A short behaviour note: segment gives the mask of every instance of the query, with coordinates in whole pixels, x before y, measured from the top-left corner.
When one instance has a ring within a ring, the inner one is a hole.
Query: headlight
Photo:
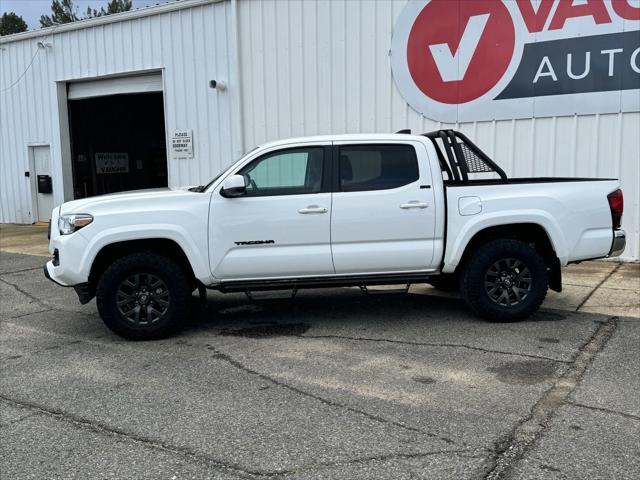
[[[59,231],[61,235],[65,235],[70,234],[83,227],[89,224],[93,221],[93,216],[88,214],[68,214],[66,215],[61,215],[58,220],[58,225]]]

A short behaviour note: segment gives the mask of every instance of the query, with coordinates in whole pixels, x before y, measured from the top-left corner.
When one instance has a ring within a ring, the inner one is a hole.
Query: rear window
[[[339,178],[340,190],[344,192],[382,190],[400,187],[419,180],[419,172],[417,159],[414,148],[409,145],[378,145],[364,145],[342,146],[339,151]]]

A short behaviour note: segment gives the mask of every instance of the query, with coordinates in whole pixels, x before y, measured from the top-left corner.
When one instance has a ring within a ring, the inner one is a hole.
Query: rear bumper
[[[607,257],[616,257],[622,254],[626,246],[626,236],[625,231],[621,230],[614,230],[614,236],[611,249]]]

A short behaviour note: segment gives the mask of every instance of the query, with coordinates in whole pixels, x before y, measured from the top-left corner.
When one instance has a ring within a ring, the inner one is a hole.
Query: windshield
[[[225,169],[216,176],[208,183],[206,185],[202,186],[199,187],[199,191],[204,192],[223,175],[228,169]]]
[[[231,168],[240,160],[259,148],[260,147],[255,147],[248,152],[239,159],[233,162],[231,166],[223,170],[217,175],[209,182],[205,185],[201,185],[197,187],[190,189],[191,191],[204,192],[220,178],[224,174]]]

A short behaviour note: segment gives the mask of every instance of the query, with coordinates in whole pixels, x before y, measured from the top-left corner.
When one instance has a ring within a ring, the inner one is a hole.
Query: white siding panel
[[[240,65],[243,101],[244,150],[281,137],[348,132],[387,132],[407,128],[420,132],[449,127],[459,128],[475,141],[512,176],[585,176],[620,177],[625,194],[624,226],[629,236],[625,258],[640,258],[639,208],[640,188],[639,160],[640,142],[640,112],[628,113],[479,122],[459,125],[446,125],[426,119],[411,109],[400,95],[393,82],[388,55],[395,20],[406,3],[405,0],[271,0],[263,2],[239,1]]]
[[[169,137],[174,129],[194,130],[194,160],[168,160],[170,186],[203,183],[235,159],[240,153],[266,141],[291,136],[352,132],[386,132],[409,128],[418,133],[446,127],[459,128],[497,160],[511,176],[620,176],[625,193],[624,226],[629,235],[625,258],[640,258],[640,112],[480,122],[456,125],[430,121],[413,111],[399,94],[391,76],[389,49],[395,21],[406,0],[238,0],[237,36],[233,1],[158,8],[159,14],[126,18],[119,22],[89,21],[86,28],[46,32],[46,37],[29,36],[0,44],[0,222],[32,222],[30,182],[23,174],[28,168],[28,144],[50,143],[56,204],[62,202],[62,166],[56,83],[136,72],[159,70],[163,76],[166,132]],[[223,92],[208,88],[209,79],[224,80],[229,88]],[[51,43],[51,48],[37,50],[37,41]],[[3,91],[25,71],[24,75],[13,88]]]
[[[0,43],[0,222],[32,223],[30,181],[23,175],[28,169],[28,144],[43,143],[51,145],[55,205],[63,202],[62,166],[56,83],[153,70],[163,73],[166,133],[169,137],[174,129],[191,129],[194,133],[194,160],[168,160],[169,186],[205,183],[236,158],[241,148],[231,130],[238,116],[230,111],[232,103],[229,97],[239,93],[239,88],[230,88],[223,93],[208,87],[209,80],[216,79],[233,85],[233,60],[228,43],[233,27],[230,2],[207,3],[170,12],[63,32],[47,31],[46,36]],[[4,90],[25,71],[24,75],[13,88]],[[37,41],[50,43],[51,47],[38,49]],[[37,55],[30,67],[31,57],[37,51]]]

